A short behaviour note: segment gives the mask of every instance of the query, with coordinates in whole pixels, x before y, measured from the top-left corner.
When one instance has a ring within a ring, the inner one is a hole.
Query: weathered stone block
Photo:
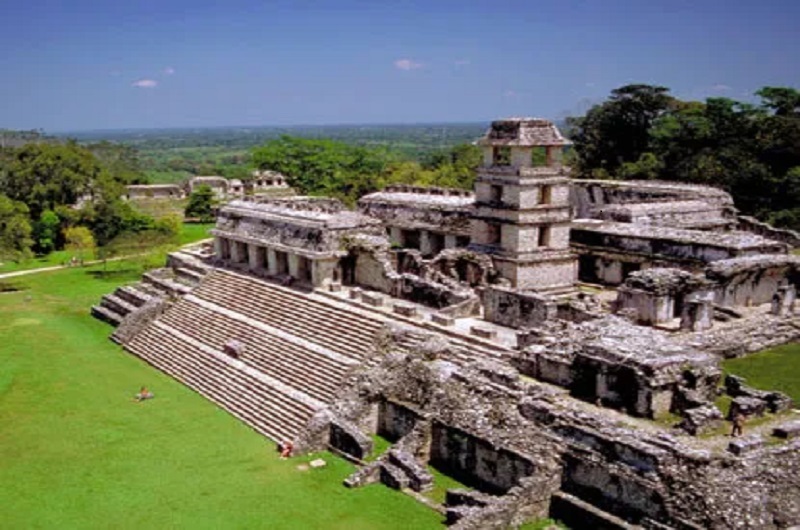
[[[431,321],[436,324],[443,326],[453,326],[455,319],[448,315],[440,313],[431,313]]]
[[[784,423],[774,428],[773,432],[773,436],[786,439],[792,439],[800,436],[800,420],[795,420],[788,422]]]
[[[393,312],[399,315],[408,317],[413,318],[417,316],[417,307],[412,304],[401,302],[395,302],[393,305]]]
[[[764,441],[759,437],[748,437],[746,438],[741,438],[730,442],[728,446],[728,451],[735,455],[739,456],[756,450],[764,446]]]
[[[450,489],[446,491],[445,505],[449,507],[466,505],[467,506],[474,506],[483,507],[489,505],[493,497],[475,490],[459,489]]]
[[[737,414],[741,414],[745,416],[763,416],[767,408],[767,403],[763,400],[756,398],[741,396],[735,398],[731,404],[729,414],[729,419],[735,418]]]
[[[349,292],[349,298],[353,300],[357,300],[360,298],[363,291],[360,288],[356,287],[357,288],[352,288]]]
[[[389,454],[389,463],[394,465],[403,470],[408,478],[409,485],[412,490],[420,492],[430,490],[433,486],[433,477],[422,464],[421,464],[408,452],[397,449],[392,449]]]
[[[684,412],[684,419],[679,426],[690,434],[695,435],[703,434],[715,430],[721,426],[723,418],[722,412],[714,405],[708,405],[686,410]]]
[[[409,487],[409,479],[403,470],[396,466],[387,462],[383,462],[380,466],[380,482],[391,488],[401,490]]]
[[[342,290],[342,286],[341,282],[331,282],[328,286],[330,292],[341,292]]]
[[[496,332],[495,330],[480,326],[472,326],[470,329],[471,334],[481,338],[488,339],[494,339],[496,336]]]
[[[362,292],[361,296],[361,300],[366,304],[371,305],[375,307],[379,307],[383,306],[384,302],[384,297],[379,294],[371,292]]]

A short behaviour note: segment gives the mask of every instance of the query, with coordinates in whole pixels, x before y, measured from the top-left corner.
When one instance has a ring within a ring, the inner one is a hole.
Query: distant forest
[[[77,132],[64,135],[85,144],[108,141],[134,147],[139,151],[142,169],[148,180],[154,183],[170,183],[179,181],[191,175],[221,175],[230,178],[246,178],[250,166],[252,149],[285,136],[308,139],[324,139],[362,147],[383,149],[392,153],[396,158],[421,162],[432,154],[460,144],[470,143],[482,135],[489,124],[483,123],[394,125],[345,125],[278,127],[237,127],[100,131]]]

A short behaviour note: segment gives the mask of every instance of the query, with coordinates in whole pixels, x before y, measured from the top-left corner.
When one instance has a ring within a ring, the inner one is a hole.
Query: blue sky
[[[745,100],[761,85],[800,86],[800,1],[794,0],[560,0],[555,2],[442,0],[239,1],[173,0],[0,0],[0,128],[42,128],[48,131],[125,128],[483,121],[514,114],[557,118],[585,110],[590,103],[602,100],[611,89],[632,82],[661,83],[683,98],[728,97]]]

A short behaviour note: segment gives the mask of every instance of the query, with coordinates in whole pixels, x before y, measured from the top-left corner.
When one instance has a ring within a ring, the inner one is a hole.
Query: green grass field
[[[0,505],[2,509],[2,528],[56,528],[60,529],[129,528],[410,529],[439,528],[441,516],[401,493],[376,485],[354,490],[345,489],[340,483],[354,468],[329,454],[320,455],[329,463],[324,469],[300,471],[296,467],[309,457],[280,461],[273,444],[196,394],[128,354],[107,339],[112,328],[88,316],[89,306],[120,283],[137,280],[137,270],[117,261],[102,276],[100,268],[68,269],[10,280],[21,291],[0,293],[0,470]],[[130,399],[141,385],[147,385],[157,397],[140,405]]]
[[[62,265],[66,264],[74,254],[73,252],[62,250],[42,256],[18,263],[12,262],[6,262],[0,263],[0,274],[10,272],[43,268]],[[212,223],[201,224],[197,223],[184,223],[178,238],[177,245],[183,245],[211,237],[207,232],[215,225]],[[95,259],[94,252],[89,252],[83,257],[87,262]]]
[[[726,374],[734,374],[745,378],[747,385],[764,390],[777,390],[785,393],[792,398],[796,406],[800,406],[800,343],[794,343],[767,350],[743,358],[724,360],[721,366]]]

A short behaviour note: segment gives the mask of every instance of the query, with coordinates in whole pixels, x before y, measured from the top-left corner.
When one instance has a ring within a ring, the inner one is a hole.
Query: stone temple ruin
[[[112,337],[130,352],[176,378],[274,441],[292,440],[300,452],[329,448],[361,464],[345,485],[352,487],[379,481],[391,487],[420,492],[432,487],[431,464],[471,488],[449,491],[441,510],[454,529],[508,528],[549,514],[574,528],[785,528],[800,524],[800,418],[787,395],[751,388],[740,378],[722,376],[720,361],[800,339],[800,324],[795,301],[800,275],[800,257],[788,252],[800,243],[800,236],[739,216],[728,194],[712,188],[671,183],[574,180],[560,158],[567,141],[549,121],[525,118],[496,121],[478,143],[486,153],[473,192],[397,185],[361,198],[356,212],[329,198],[241,198],[221,207],[212,243],[171,254],[167,267],[146,273],[141,282],[105,296],[93,314],[118,326]],[[737,439],[727,438],[724,420],[740,413],[766,418]],[[389,450],[368,462],[375,433],[393,442]],[[544,149],[546,165],[534,168],[532,152]],[[726,393],[730,411],[715,406]]]

